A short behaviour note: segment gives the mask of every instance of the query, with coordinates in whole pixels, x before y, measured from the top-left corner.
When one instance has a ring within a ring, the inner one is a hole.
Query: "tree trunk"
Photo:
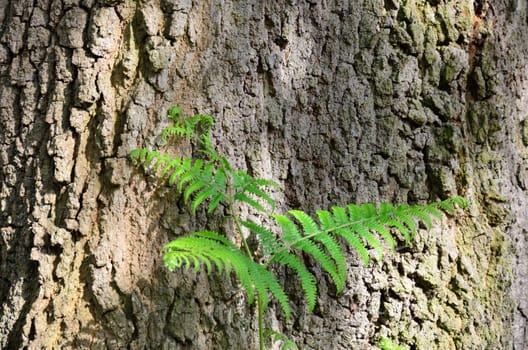
[[[135,147],[163,147],[158,134],[167,123],[166,110],[176,103],[187,113],[210,113],[215,119],[214,139],[221,151],[240,167],[256,175],[280,182],[285,196],[278,198],[281,209],[298,208],[309,211],[352,202],[420,203],[461,194],[471,201],[470,211],[457,219],[449,217],[429,233],[422,231],[409,247],[365,268],[351,255],[348,284],[340,297],[317,268],[320,294],[315,312],[310,314],[297,297],[293,323],[282,326],[281,314],[267,313],[266,323],[288,334],[304,349],[368,349],[384,336],[415,349],[525,349],[528,345],[528,230],[528,80],[528,8],[523,0],[410,0],[290,1],[92,0],[0,0],[0,229],[0,349],[250,349],[256,347],[254,309],[248,305],[234,280],[185,271],[167,272],[158,254],[161,246],[176,236],[223,223],[220,217],[192,216],[175,191],[133,168],[126,156]],[[284,275],[286,290],[294,293],[300,287]],[[191,146],[183,144],[174,154],[188,153]]]

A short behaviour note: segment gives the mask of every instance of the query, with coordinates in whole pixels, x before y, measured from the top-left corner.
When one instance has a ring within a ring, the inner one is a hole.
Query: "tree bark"
[[[430,232],[422,230],[409,247],[366,268],[351,254],[348,285],[341,296],[315,266],[321,295],[314,313],[309,314],[299,298],[294,298],[294,322],[283,326],[280,313],[268,312],[266,322],[294,338],[303,349],[370,349],[384,335],[414,349],[524,349],[528,344],[528,267],[528,79],[528,9],[524,1],[347,0],[342,1],[40,0],[0,0],[0,282],[0,349],[250,349],[256,347],[254,309],[248,306],[237,284],[229,279],[184,271],[167,272],[159,256],[160,247],[174,237],[197,229],[222,226],[222,217],[192,216],[175,191],[132,167],[126,156],[135,147],[164,148],[158,134],[167,123],[166,111],[173,104],[181,105],[186,113],[210,113],[215,119],[214,139],[220,150],[237,165],[253,174],[278,181],[284,190],[279,209],[299,208],[307,211],[354,202],[420,203],[461,194],[472,202],[468,214],[447,218]],[[299,286],[284,274],[286,290],[298,293]],[[189,144],[168,151],[181,155],[192,151]]]

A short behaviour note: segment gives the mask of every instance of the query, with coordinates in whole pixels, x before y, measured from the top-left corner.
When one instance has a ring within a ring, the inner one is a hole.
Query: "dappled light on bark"
[[[178,103],[187,114],[209,113],[218,121],[212,140],[234,165],[253,175],[279,181],[285,196],[275,198],[280,209],[326,208],[331,204],[374,202],[421,203],[463,194],[472,203],[469,216],[461,220],[450,219],[382,263],[365,269],[355,256],[348,260],[349,280],[339,298],[319,269],[313,268],[321,295],[312,315],[299,306],[292,309],[292,322],[280,330],[304,348],[367,349],[383,337],[420,349],[521,348],[528,346],[527,317],[528,203],[528,159],[527,10],[525,2],[479,1],[372,0],[324,2],[214,1],[130,0],[34,1],[0,0],[0,324],[0,348],[129,349],[250,349],[257,345],[250,329],[254,310],[248,307],[237,283],[201,273],[169,272],[163,266],[159,252],[162,245],[180,235],[200,229],[222,230],[223,216],[208,217],[198,210],[196,219],[174,190],[134,169],[127,158],[131,149],[164,147],[159,133],[167,124],[166,111]],[[164,149],[175,156],[193,151],[190,143]],[[300,288],[284,274],[286,292]],[[281,314],[270,314],[267,323],[280,325]]]

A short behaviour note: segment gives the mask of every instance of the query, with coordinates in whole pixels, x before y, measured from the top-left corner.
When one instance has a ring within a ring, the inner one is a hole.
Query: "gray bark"
[[[422,231],[410,247],[366,268],[350,256],[349,280],[343,295],[335,296],[333,287],[316,267],[321,295],[315,313],[309,314],[297,296],[293,322],[283,326],[280,313],[268,312],[266,322],[292,337],[305,349],[370,349],[382,335],[417,349],[525,349],[528,345],[528,269],[528,107],[527,59],[528,55],[528,10],[524,1],[465,1],[387,0],[322,1],[0,0],[0,304],[0,349],[246,349],[256,347],[254,312],[233,280],[181,271],[169,273],[162,265],[158,249],[170,239],[193,230],[221,225],[221,217],[191,216],[174,191],[131,167],[126,155],[136,147],[163,147],[158,134],[167,123],[166,109],[177,103],[188,113],[211,113],[217,122],[214,134],[216,144],[236,165],[256,175],[279,181],[284,190],[279,207],[309,210],[353,202],[380,201],[420,203],[461,194],[472,202],[468,213],[458,218],[448,218],[429,233]],[[285,276],[286,289],[294,294],[300,287]],[[174,154],[189,152],[191,146],[183,144]]]

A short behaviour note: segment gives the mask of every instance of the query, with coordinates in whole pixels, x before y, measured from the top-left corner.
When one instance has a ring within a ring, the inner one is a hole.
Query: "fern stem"
[[[240,220],[236,214],[235,201],[231,184],[230,182],[228,187],[229,191],[227,196],[228,202],[229,211],[231,212],[232,216],[231,216],[235,224],[236,230],[238,233],[242,242],[242,244],[247,255],[251,260],[254,260],[253,255],[248,244],[246,239],[243,234],[242,226]],[[229,177],[229,183],[231,180]]]
[[[258,321],[258,325],[259,345],[259,350],[264,350],[264,346],[263,323],[263,309],[262,300],[260,294],[257,293],[257,305]]]
[[[326,233],[330,233],[338,230],[347,228],[355,225],[359,225],[367,221],[373,221],[379,222],[381,217],[387,214],[379,214],[366,218],[362,218],[362,219],[334,226],[327,229],[321,230],[314,232],[294,241],[284,245],[284,246],[271,254],[267,261],[264,265],[266,269],[276,256],[281,253],[290,251],[291,248],[295,247],[295,245],[304,241],[309,240],[321,234]],[[434,204],[430,206],[437,207]],[[407,210],[404,211],[407,212]]]
[[[346,228],[350,226],[359,224],[368,219],[362,219],[355,221],[340,225],[327,229],[318,231],[307,235],[299,239],[289,243],[285,245],[272,254],[270,256],[267,261],[264,265],[266,267],[270,264],[277,255],[284,252],[287,252],[297,244],[307,240],[310,240],[316,236],[325,233],[329,233],[341,229]]]
[[[232,218],[241,240],[245,251],[248,257],[254,262],[254,257],[247,241],[243,234],[242,226],[240,218],[236,214],[236,206],[235,199],[233,193],[232,179],[229,175],[228,180],[228,187],[229,193],[227,197],[228,201],[229,210],[232,214]],[[264,341],[263,308],[262,296],[258,292],[257,295],[258,335],[259,341],[259,350],[264,350]]]
[[[239,232],[240,237],[246,253],[249,258],[254,261],[254,258],[248,243],[242,232],[242,228],[240,222],[240,220],[235,216],[233,216],[234,221],[238,232]]]
[[[246,253],[249,258],[254,262],[254,257],[247,241],[243,234],[242,227],[239,217],[235,213],[235,205],[234,195],[228,196],[229,209],[232,214],[232,218],[235,224],[236,228],[238,232]],[[257,304],[258,330],[259,346],[259,350],[264,350],[264,340],[263,311],[263,304],[261,295],[257,292]]]

